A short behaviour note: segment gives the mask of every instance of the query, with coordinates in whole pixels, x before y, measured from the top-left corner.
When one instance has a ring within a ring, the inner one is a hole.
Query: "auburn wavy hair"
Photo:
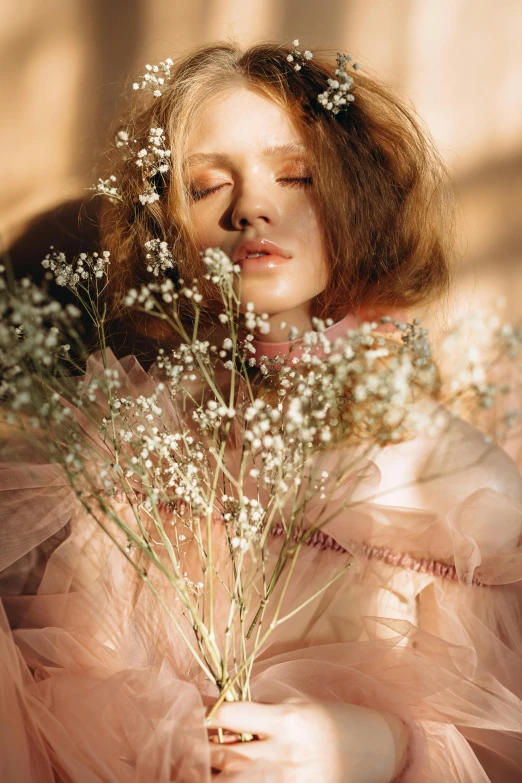
[[[339,320],[349,312],[406,309],[444,293],[448,288],[450,260],[454,245],[454,195],[449,175],[426,130],[414,113],[389,87],[359,69],[354,75],[354,102],[336,116],[324,109],[317,99],[335,72],[335,57],[318,53],[297,72],[287,59],[291,47],[263,42],[243,50],[236,43],[219,42],[196,49],[176,63],[160,97],[150,99],[140,91],[123,124],[132,139],[145,146],[150,128],[163,127],[172,154],[170,171],[157,174],[154,183],[160,200],[142,205],[138,195],[144,191],[141,170],[132,159],[121,160],[117,173],[122,201],[105,207],[101,221],[101,246],[111,252],[112,261],[109,297],[110,315],[129,334],[165,343],[169,338],[159,320],[132,316],[120,304],[127,289],[151,280],[147,268],[145,242],[154,238],[166,241],[179,265],[167,275],[190,281],[201,273],[203,267],[190,222],[190,193],[184,170],[188,138],[206,104],[232,88],[247,87],[287,110],[311,152],[313,191],[329,267],[329,279],[325,290],[311,301],[311,315]],[[216,308],[222,309],[211,282],[201,280],[200,289],[203,295],[201,324],[215,322]]]

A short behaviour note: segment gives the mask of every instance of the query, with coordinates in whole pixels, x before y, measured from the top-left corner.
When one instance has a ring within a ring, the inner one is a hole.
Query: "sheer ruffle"
[[[519,780],[522,770],[521,480],[513,461],[497,447],[486,447],[482,438],[464,422],[452,421],[436,443],[423,438],[386,448],[374,459],[359,464],[355,485],[341,487],[335,499],[340,509],[351,491],[350,504],[328,525],[327,534],[303,550],[285,604],[285,612],[312,595],[347,561],[354,564],[334,585],[272,633],[253,668],[252,696],[260,701],[279,701],[295,696],[346,701],[390,711],[406,720],[412,731],[411,763],[401,780],[464,783]],[[80,507],[59,468],[42,463],[35,452],[18,440],[10,440],[0,452],[1,595],[0,644],[2,714],[10,717],[1,738],[2,780],[28,783],[126,781],[134,782],[211,781],[204,720],[204,704],[215,695],[153,595],[136,580],[129,564],[91,517]],[[155,381],[129,356],[118,365],[129,393],[150,393]],[[347,457],[342,451],[321,456],[324,464]],[[265,780],[277,781],[277,770],[270,770]],[[278,544],[275,535],[270,544],[275,557]],[[13,465],[15,451],[24,463]],[[178,413],[168,410],[174,423]]]

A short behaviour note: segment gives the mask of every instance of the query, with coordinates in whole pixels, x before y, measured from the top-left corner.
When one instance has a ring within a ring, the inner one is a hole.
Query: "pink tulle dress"
[[[314,594],[344,562],[353,564],[344,575],[270,636],[253,668],[252,697],[258,701],[279,702],[291,697],[343,701],[388,711],[401,717],[411,727],[410,760],[400,780],[416,783],[512,783],[522,780],[522,639],[521,580],[522,481],[513,446],[511,456],[468,424],[441,411],[448,424],[436,439],[423,436],[384,448],[357,466],[356,487],[352,476],[335,494],[332,509],[350,497],[350,505],[310,541],[299,559],[285,606]],[[217,694],[194,662],[151,591],[133,581],[133,571],[110,539],[78,504],[60,467],[45,463],[22,441],[8,439],[0,450],[0,691],[2,726],[0,734],[0,780],[4,783],[210,783],[207,733],[204,726],[205,704]],[[153,370],[146,373],[133,355],[120,360],[109,355],[130,394],[149,394],[158,382]],[[320,455],[325,469],[335,467],[346,456],[341,448]],[[270,543],[275,558],[280,531],[275,527]],[[332,336],[351,325],[347,319],[332,326]],[[319,506],[319,499],[307,508],[311,524]],[[101,371],[96,355],[89,362],[89,372]],[[263,780],[278,781],[278,770],[268,770]],[[257,343],[256,354],[266,353],[267,346]]]

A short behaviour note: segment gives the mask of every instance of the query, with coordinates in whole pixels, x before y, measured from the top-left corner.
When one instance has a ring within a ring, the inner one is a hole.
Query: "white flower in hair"
[[[115,147],[120,148],[128,147],[130,140],[128,130],[122,129],[117,132],[115,142]]]
[[[313,58],[313,54],[308,49],[302,54],[298,48],[299,44],[299,40],[295,39],[292,43],[294,47],[293,52],[287,55],[287,61],[290,63],[295,63],[293,66],[294,70],[297,71],[301,70],[303,62],[306,60],[310,60]]]
[[[172,58],[168,58],[164,61],[160,61],[159,65],[152,65],[148,64],[145,66],[146,72],[141,78],[139,82],[135,82],[132,86],[134,90],[145,89],[151,89],[154,97],[160,97],[166,81],[170,78],[171,72],[171,68],[174,64]]]
[[[97,194],[107,196],[111,202],[115,203],[123,200],[115,184],[117,180],[114,175],[111,175],[106,179],[99,178],[97,184],[87,189],[93,191]]]
[[[158,200],[159,200],[159,195],[155,189],[151,185],[145,190],[146,191],[138,196],[139,200],[142,205],[151,204]]]
[[[170,168],[171,158],[171,151],[166,144],[165,131],[161,128],[152,127],[149,131],[146,146],[138,150],[134,157],[134,164],[141,169],[143,182],[146,187],[145,192],[139,195],[139,199],[142,205],[153,203],[159,199],[154,178],[158,174],[164,174],[168,172]]]
[[[354,97],[350,92],[354,79],[348,74],[346,69],[347,63],[352,61],[352,56],[339,53],[337,55],[337,68],[335,72],[335,79],[328,79],[328,89],[322,93],[318,95],[318,100],[325,109],[333,114],[336,114],[348,108],[350,102],[353,102]],[[358,70],[358,64],[353,62],[352,69]]]
[[[156,238],[145,242],[145,247],[148,252],[146,255],[147,263],[147,271],[152,272],[156,276],[165,271],[174,267],[174,260],[172,254],[169,249],[167,242]]]

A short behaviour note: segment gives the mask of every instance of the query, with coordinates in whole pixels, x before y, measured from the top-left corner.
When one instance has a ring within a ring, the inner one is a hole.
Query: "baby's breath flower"
[[[147,271],[151,272],[154,276],[158,276],[162,272],[174,267],[174,260],[166,241],[162,241],[159,239],[152,239],[144,243],[147,251],[146,258],[148,262],[147,267]]]
[[[207,269],[205,278],[223,287],[228,287],[232,286],[234,274],[239,274],[240,268],[239,264],[234,264],[226,254],[220,248],[208,248],[200,254]]]
[[[157,65],[146,64],[145,69],[145,74],[140,79],[140,81],[134,82],[132,86],[133,90],[150,90],[155,98],[160,97],[163,91],[166,82],[170,79],[171,73],[171,69],[174,64],[172,58],[168,58],[164,61],[162,61]]]
[[[355,79],[348,74],[346,69],[347,63],[352,61],[352,56],[339,53],[337,55],[337,67],[334,79],[328,79],[328,89],[320,94],[318,98],[319,103],[328,111],[335,115],[341,111],[347,109],[350,102],[354,101],[354,96],[349,92]],[[358,70],[358,64],[353,62],[352,66],[354,70]]]
[[[268,314],[257,314],[253,303],[248,302],[244,319],[248,335],[240,342],[234,313],[229,307],[236,268],[220,250],[208,250],[204,255],[208,278],[226,290],[225,311],[219,315],[220,324],[212,343],[197,334],[197,317],[186,331],[180,328],[175,349],[160,348],[150,375],[115,360],[111,353],[89,359],[87,372],[80,380],[62,385],[56,362],[64,364],[72,341],[65,343],[60,332],[80,314],[72,304],[63,308],[27,281],[21,281],[14,298],[0,275],[0,396],[6,400],[14,420],[23,418],[36,429],[44,424],[60,437],[47,439],[53,461],[63,467],[81,498],[96,498],[105,512],[108,500],[124,497],[132,504],[132,513],[119,517],[116,506],[109,507],[123,534],[121,549],[137,564],[147,561],[174,565],[168,578],[191,621],[201,617],[199,602],[212,566],[202,533],[210,522],[219,521],[231,564],[237,573],[244,559],[253,570],[274,518],[294,526],[280,539],[283,547],[299,540],[307,496],[317,498],[330,514],[332,497],[347,469],[339,449],[325,462],[317,460],[318,452],[354,444],[375,447],[396,443],[421,431],[434,436],[447,425],[449,413],[431,414],[414,403],[440,389],[427,332],[416,319],[411,324],[389,319],[396,332],[390,336],[377,332],[377,323],[365,323],[333,341],[329,337],[330,319],[312,319],[313,329],[301,335],[302,356],[260,361],[260,376],[245,372],[246,357],[252,348],[253,332],[269,331]],[[179,293],[185,305],[199,301],[198,281],[155,279],[174,263],[167,244],[151,238],[146,245],[152,281],[127,292],[124,303],[163,317]],[[461,351],[470,388],[483,414],[504,400],[503,416],[496,417],[491,431],[501,438],[521,421],[520,412],[511,406],[512,379],[490,378],[486,345],[477,343],[477,350]],[[95,287],[109,266],[109,253],[80,254],[73,264],[52,249],[43,266],[66,284],[78,288],[93,279]],[[518,356],[522,347],[522,331],[517,327],[496,325],[494,335],[504,354]],[[281,516],[286,509],[299,509],[293,521]],[[238,460],[229,459],[228,446],[237,447]],[[34,369],[43,370],[43,376],[34,382]],[[147,525],[133,525],[145,513]],[[133,519],[132,531],[125,528],[125,520]],[[162,524],[169,525],[168,538],[163,536]],[[182,559],[194,547],[193,558]],[[192,560],[196,571],[185,569]]]
[[[60,286],[65,286],[77,294],[79,286],[87,291],[89,279],[100,279],[106,276],[110,262],[110,251],[103,251],[101,255],[96,252],[91,254],[81,253],[68,264],[65,254],[57,251],[51,246],[50,251],[42,262],[42,266],[53,274],[56,282]]]
[[[143,193],[138,196],[139,200],[142,205],[151,204],[159,200],[159,195],[155,189],[150,185]]]
[[[117,148],[121,148],[128,147],[130,139],[129,134],[127,130],[122,129],[117,132],[116,136],[115,145]]]
[[[99,178],[97,184],[87,189],[94,191],[98,194],[107,196],[111,202],[116,203],[123,200],[116,186],[117,179],[115,175],[111,175],[106,179]]]
[[[145,191],[138,196],[141,205],[151,204],[158,200],[160,196],[157,192],[155,179],[158,174],[165,174],[170,170],[171,158],[171,151],[167,145],[165,131],[159,127],[151,127],[145,140],[130,140],[127,131],[120,131],[115,146],[133,148],[134,152],[130,155],[129,160],[141,170],[142,180],[145,186]],[[136,145],[140,146],[136,151]],[[125,134],[122,139],[121,133]]]
[[[293,42],[294,49],[292,53],[288,54],[286,59],[289,63],[294,64],[293,67],[295,71],[300,71],[305,61],[310,61],[313,57],[313,53],[306,49],[303,55],[297,47],[299,46],[299,40],[295,39]]]
[[[268,334],[270,330],[270,326],[268,322],[268,313],[263,313],[259,315],[254,312],[254,307],[253,303],[247,303],[247,310],[245,314],[245,327],[247,331],[251,333],[256,330],[263,334]],[[247,340],[250,335],[247,335]]]

